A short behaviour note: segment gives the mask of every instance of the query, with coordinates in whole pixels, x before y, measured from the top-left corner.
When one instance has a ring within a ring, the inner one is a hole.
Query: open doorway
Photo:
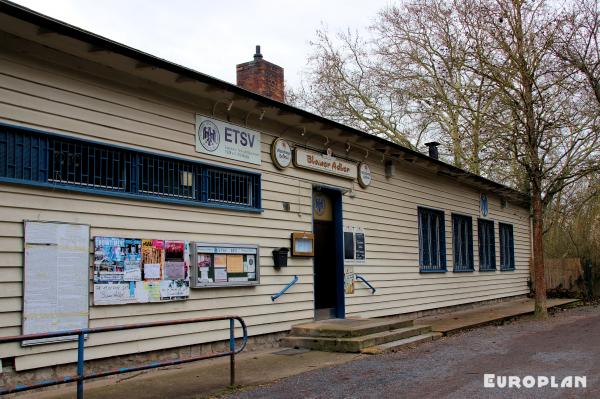
[[[345,313],[344,300],[343,236],[342,209],[342,191],[317,186],[313,190],[313,232],[315,237],[314,260],[314,285],[315,307],[315,319],[344,318]]]

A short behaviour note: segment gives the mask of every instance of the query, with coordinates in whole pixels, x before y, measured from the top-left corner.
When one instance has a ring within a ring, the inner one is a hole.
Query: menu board
[[[344,226],[343,232],[344,242],[344,261],[345,265],[362,264],[366,263],[366,250],[365,233],[363,227],[351,226]]]
[[[354,227],[355,249],[355,263],[360,264],[365,263],[366,259],[366,252],[365,235],[364,230],[360,227]]]
[[[94,305],[101,305],[157,302],[188,299],[189,294],[190,247],[189,242],[185,241],[108,237],[95,237],[94,244]]]
[[[89,225],[31,221],[25,221],[25,250],[22,334],[44,333],[88,327],[89,311],[88,297],[89,283]],[[76,336],[52,338],[26,341],[22,345],[27,345],[76,339]]]
[[[239,286],[255,285],[259,284],[259,257],[258,246],[254,245],[234,244],[225,244],[193,243],[192,247],[192,251],[194,255],[192,261],[193,263],[191,281],[191,288],[197,288]]]

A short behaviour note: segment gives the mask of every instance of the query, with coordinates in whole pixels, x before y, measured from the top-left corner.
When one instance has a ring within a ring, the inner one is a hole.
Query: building
[[[238,87],[106,39],[2,0],[0,9],[0,337],[43,329],[83,323],[92,327],[235,313],[246,319],[251,337],[279,336],[295,324],[322,317],[380,317],[483,302],[527,294],[531,248],[528,196],[437,160],[434,145],[430,157],[283,103],[283,69],[264,61],[258,48],[253,61],[238,65]],[[178,350],[226,338],[225,325],[212,324],[90,336],[86,343],[86,360]],[[0,359],[21,374],[74,362],[76,342],[58,342],[28,346],[16,344],[0,346]],[[130,262],[111,263],[102,246],[119,247]],[[274,267],[273,250],[291,248],[286,267]],[[271,298],[296,276],[299,281],[277,300]],[[75,229],[59,234],[56,225],[34,222],[60,222]],[[74,324],[49,316],[65,311]],[[192,250],[191,264],[180,256],[184,248]],[[167,251],[160,261],[151,261],[153,251]],[[375,294],[355,275],[361,275],[377,289]],[[236,248],[236,252],[215,252],[214,248]],[[84,263],[74,253],[84,246]],[[294,232],[299,240],[295,249],[290,242]],[[78,247],[74,244],[83,232],[85,240]],[[54,260],[51,270],[45,265],[49,255]]]

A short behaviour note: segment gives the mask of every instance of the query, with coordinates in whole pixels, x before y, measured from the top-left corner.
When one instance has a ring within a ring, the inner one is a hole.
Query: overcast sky
[[[260,45],[265,59],[284,67],[287,85],[296,86],[310,50],[309,41],[315,37],[315,31],[325,24],[331,32],[349,28],[362,31],[371,23],[378,10],[395,1],[391,0],[305,0],[301,1],[275,0],[53,0],[13,0],[22,5],[44,14],[154,55],[227,81],[235,84],[235,64],[252,60],[255,45]]]

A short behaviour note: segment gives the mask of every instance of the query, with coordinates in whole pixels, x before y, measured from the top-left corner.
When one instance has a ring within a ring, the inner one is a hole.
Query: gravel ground
[[[600,306],[588,306],[556,312],[548,321],[537,321],[530,318],[524,318],[499,326],[489,326],[461,333],[392,354],[373,356],[339,366],[316,370],[282,380],[273,384],[237,391],[226,397],[235,398],[448,398],[456,399],[481,398],[600,398]],[[547,388],[483,388],[483,373],[507,376],[556,376],[559,383],[564,376],[587,376],[587,388],[567,389]]]

